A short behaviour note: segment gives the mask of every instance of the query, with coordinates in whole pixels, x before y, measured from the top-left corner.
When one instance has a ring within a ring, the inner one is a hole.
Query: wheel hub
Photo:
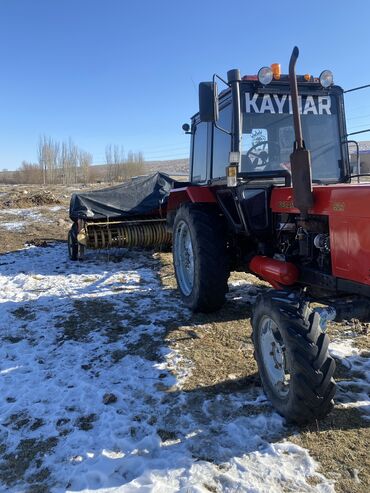
[[[285,397],[289,391],[289,384],[290,376],[287,363],[286,354],[286,349],[277,325],[270,317],[266,316],[261,320],[261,347],[262,357],[267,376],[268,376],[272,385],[280,397]]]
[[[194,255],[192,241],[188,225],[185,221],[182,221],[177,225],[175,247],[175,258],[177,275],[180,289],[185,296],[189,296],[193,288],[194,282]]]

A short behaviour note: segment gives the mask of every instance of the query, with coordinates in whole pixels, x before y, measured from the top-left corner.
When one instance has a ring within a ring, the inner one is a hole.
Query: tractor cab
[[[276,184],[283,183],[282,177],[291,172],[290,157],[295,139],[292,103],[289,76],[280,73],[280,65],[274,64],[271,70],[268,66],[260,70],[257,76],[246,76],[237,80],[229,80],[227,89],[218,94],[217,83],[218,76],[214,76],[214,81],[200,84],[200,112],[192,118],[191,182],[199,184],[225,180],[228,174],[236,174],[233,185],[248,180],[261,180]],[[319,184],[346,182],[350,174],[350,167],[346,134],[342,87],[333,85],[331,72],[325,70],[318,79],[309,75],[297,76],[299,92],[298,102],[305,144],[311,153],[312,182]]]

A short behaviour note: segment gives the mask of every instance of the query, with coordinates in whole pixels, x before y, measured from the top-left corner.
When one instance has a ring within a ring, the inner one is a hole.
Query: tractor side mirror
[[[218,91],[216,82],[201,82],[199,85],[199,104],[200,122],[218,122],[219,117]]]
[[[190,125],[188,123],[184,123],[182,126],[182,130],[186,133],[184,134],[190,134],[192,133]]]

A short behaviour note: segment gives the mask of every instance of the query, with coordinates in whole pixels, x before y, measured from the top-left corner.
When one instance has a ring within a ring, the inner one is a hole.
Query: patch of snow
[[[45,211],[54,212],[64,209],[67,211],[69,211],[62,206],[55,206],[51,207],[43,206],[42,207],[18,208],[0,209],[0,228],[1,227],[8,229],[22,229],[30,222],[38,222],[51,223],[52,219],[45,217],[44,213]],[[5,220],[10,216],[15,216],[10,218],[14,220],[12,223],[8,222],[1,222]],[[20,226],[10,226],[13,225],[18,225]],[[15,222],[16,217],[17,221]]]
[[[13,230],[19,231],[23,230],[26,226],[25,222],[0,222],[0,228],[5,229],[11,231],[15,231]]]
[[[4,375],[9,373],[13,371],[18,369],[19,367],[20,366],[16,366],[14,367],[7,368],[5,369],[0,371],[0,375]]]
[[[243,280],[235,280],[237,281],[232,281],[228,283],[229,288],[229,292],[227,295],[228,298],[234,301],[241,301],[247,303],[254,303],[257,297],[261,290],[261,288],[247,281]]]
[[[190,314],[181,304],[176,292],[162,286],[157,274],[158,264],[148,253],[130,252],[119,262],[96,256],[83,262],[69,262],[64,244],[45,248],[34,247],[2,256],[0,279],[0,443],[6,450],[0,470],[6,468],[6,454],[17,456],[25,438],[37,443],[55,437],[53,448],[39,456],[39,469],[34,461],[18,482],[4,486],[9,493],[25,490],[30,477],[42,467],[51,473],[45,484],[53,492],[128,492],[139,491],[174,492],[204,492],[212,490],[226,492],[270,492],[289,491],[329,493],[335,491],[332,483],[317,472],[317,464],[306,450],[286,441],[285,421],[273,411],[260,388],[256,387],[237,392],[204,391],[200,388],[184,391],[182,385],[192,370],[191,363],[165,344],[167,331],[173,322],[190,320]],[[104,396],[108,393],[114,394],[116,400],[104,405]],[[230,296],[243,296],[237,285]],[[317,484],[312,486],[312,477]]]
[[[352,339],[337,339],[330,342],[330,354],[335,358],[342,360],[345,358],[348,358],[352,356],[356,356],[360,353],[359,349],[353,346],[354,340]],[[346,362],[341,361],[343,365]]]
[[[340,360],[341,364],[347,368],[353,375],[351,380],[337,381],[337,390],[336,401],[344,408],[358,408],[365,418],[370,419],[370,358],[368,353],[364,354],[357,348],[353,346],[355,339],[346,339],[342,340],[336,340],[331,343],[330,348],[330,352],[332,356]]]
[[[41,216],[41,212],[40,214],[39,208],[9,208],[7,209],[1,209],[0,211],[0,215],[7,215],[20,216],[28,219],[35,220],[40,218]]]

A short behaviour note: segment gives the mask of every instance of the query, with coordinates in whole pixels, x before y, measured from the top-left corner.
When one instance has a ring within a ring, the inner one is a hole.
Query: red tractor
[[[331,71],[323,71],[318,79],[309,75],[297,76],[294,70],[299,51],[295,47],[290,60],[289,75],[280,74],[280,65],[262,68],[256,76],[241,77],[239,70],[230,70],[226,81],[215,75],[212,82],[202,82],[199,87],[199,111],[183,129],[191,135],[190,182],[183,187],[170,191],[166,220],[172,228],[173,256],[177,283],[183,301],[192,311],[211,312],[220,308],[225,301],[228,278],[231,270],[245,270],[270,283],[273,288],[260,294],[253,308],[252,326],[256,360],[264,390],[276,409],[288,419],[300,423],[323,417],[332,409],[335,391],[334,372],[336,364],[328,352],[329,339],[320,326],[320,314],[310,309],[309,303],[316,299],[370,298],[370,184],[352,183],[343,100],[343,89],[334,85]],[[217,79],[227,85],[225,90],[218,94]]]

